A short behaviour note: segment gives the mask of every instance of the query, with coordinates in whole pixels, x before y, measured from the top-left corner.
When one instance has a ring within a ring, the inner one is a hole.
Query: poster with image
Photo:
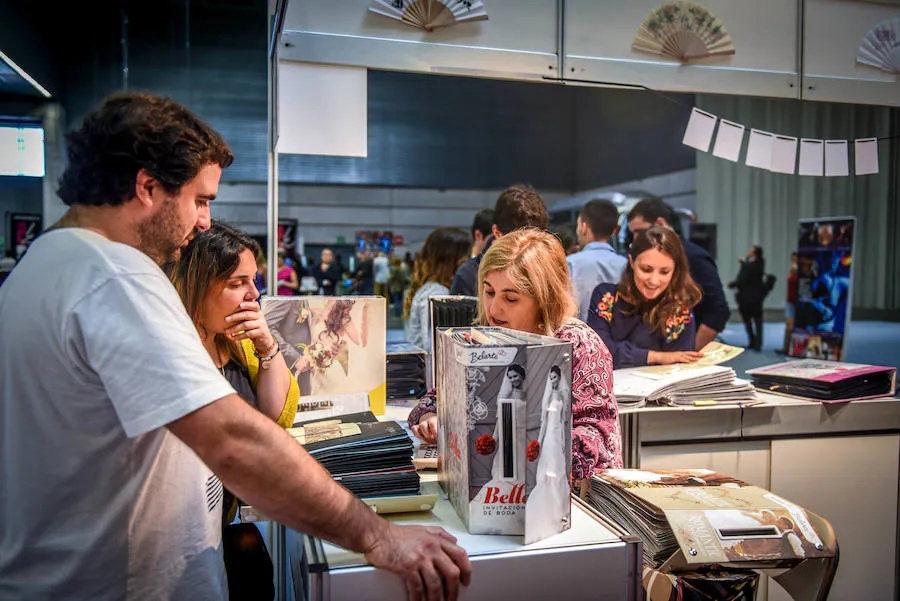
[[[42,231],[42,216],[35,214],[7,213],[9,226],[10,240],[15,259],[20,260],[30,246]]]
[[[386,398],[385,374],[386,318],[385,299],[378,297],[331,297],[317,296],[313,297],[262,297],[261,306],[271,331],[278,341],[286,362],[298,381],[301,396],[325,397],[350,393],[364,393],[368,395],[370,409],[377,415],[384,414]]]
[[[787,349],[788,354],[795,357],[835,360],[844,360],[846,353],[848,328],[852,303],[852,276],[855,221],[854,217],[800,220],[796,275],[796,296],[787,314],[793,315]]]

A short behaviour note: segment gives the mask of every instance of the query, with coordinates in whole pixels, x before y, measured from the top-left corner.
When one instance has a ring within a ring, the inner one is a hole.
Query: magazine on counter
[[[761,390],[782,395],[824,402],[846,402],[865,399],[892,396],[896,393],[896,367],[879,366],[810,359],[791,361],[749,370],[747,374],[753,376],[753,384]]]
[[[611,469],[592,477],[588,500],[594,507],[643,540],[645,566],[658,568],[680,550],[688,564],[751,564],[789,562],[833,556],[835,551],[827,547],[804,509],[766,490],[710,470],[647,470]]]

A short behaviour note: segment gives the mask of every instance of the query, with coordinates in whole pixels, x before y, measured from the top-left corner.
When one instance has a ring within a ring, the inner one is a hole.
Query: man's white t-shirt
[[[0,288],[0,575],[0,599],[173,599],[196,600],[228,598],[221,544],[222,485],[194,453],[163,426],[234,391],[207,355],[178,295],[158,266],[140,251],[84,229],[64,229],[43,234]]]

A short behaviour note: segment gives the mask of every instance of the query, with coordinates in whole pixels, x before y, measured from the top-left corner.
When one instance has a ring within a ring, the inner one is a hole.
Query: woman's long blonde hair
[[[577,306],[573,299],[565,253],[559,240],[553,235],[535,228],[524,228],[504,235],[496,240],[485,254],[480,264],[478,279],[478,291],[479,297],[477,322],[482,325],[488,325],[488,317],[484,311],[484,280],[487,274],[494,271],[504,271],[519,292],[534,299],[540,310],[542,333],[551,337],[568,319],[577,315]]]

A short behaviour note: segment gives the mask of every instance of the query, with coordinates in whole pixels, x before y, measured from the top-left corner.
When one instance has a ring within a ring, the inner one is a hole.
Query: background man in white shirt
[[[342,487],[283,430],[242,400],[215,368],[179,298],[158,265],[176,259],[195,232],[210,227],[209,203],[215,198],[222,170],[234,157],[219,135],[186,109],[166,99],[128,93],[108,99],[68,140],[68,162],[58,193],[70,209],[56,226],[37,240],[0,290],[0,503],[0,599],[225,599],[227,595],[221,545],[221,482],[240,497],[286,525],[365,554],[370,563],[402,575],[413,598],[457,597],[459,582],[468,583],[471,567],[465,552],[440,528],[397,527],[383,520]]]
[[[595,287],[602,283],[618,284],[627,262],[626,257],[619,255],[608,241],[619,232],[617,207],[610,201],[605,199],[594,199],[584,205],[578,217],[576,231],[581,251],[568,256],[567,260],[579,310],[579,318],[584,322],[587,318],[589,301]]]

